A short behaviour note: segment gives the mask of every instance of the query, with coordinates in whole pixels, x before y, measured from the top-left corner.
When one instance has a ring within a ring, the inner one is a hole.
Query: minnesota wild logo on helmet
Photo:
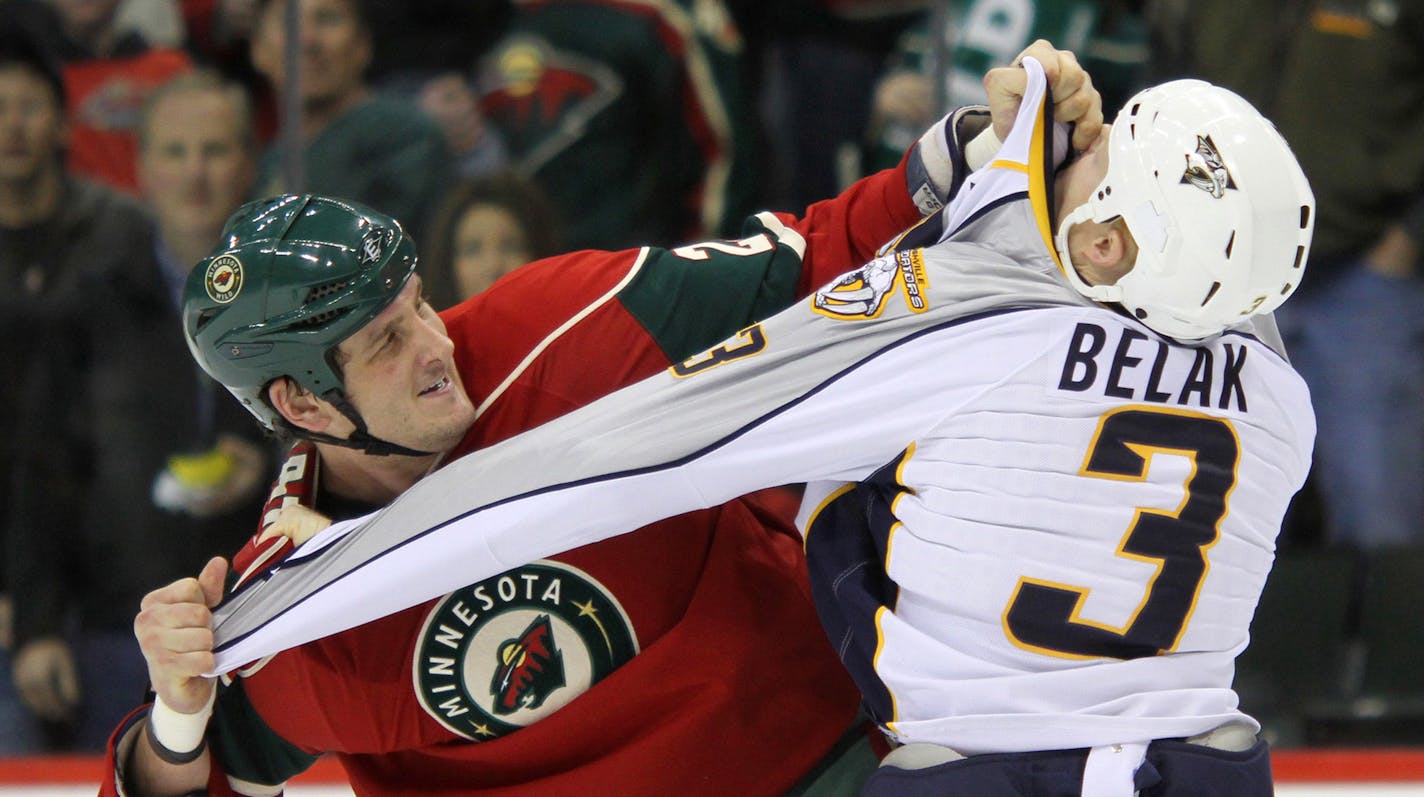
[[[224,304],[234,300],[241,289],[243,273],[241,263],[238,259],[230,255],[223,255],[209,260],[204,276],[204,286],[209,297],[215,301]]]
[[[317,395],[345,406],[342,378],[331,357],[336,346],[375,318],[398,295],[414,271],[417,258],[414,244],[395,219],[353,202],[315,195],[287,195],[249,202],[229,216],[218,248],[190,272],[183,298],[183,322],[188,346],[203,370],[226,387],[268,428],[276,428],[281,419],[260,395],[267,384],[281,377],[290,377]]]

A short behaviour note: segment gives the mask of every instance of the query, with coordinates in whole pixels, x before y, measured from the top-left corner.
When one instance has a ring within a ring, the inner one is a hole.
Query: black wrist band
[[[181,765],[194,762],[205,752],[207,745],[205,737],[196,748],[185,753],[179,753],[172,750],[163,745],[156,736],[153,726],[152,717],[145,721],[144,734],[150,747],[159,758],[166,763],[174,765]]]

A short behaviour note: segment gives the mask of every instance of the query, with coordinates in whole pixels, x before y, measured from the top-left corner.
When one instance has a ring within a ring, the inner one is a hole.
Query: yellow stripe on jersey
[[[1053,215],[1054,209],[1049,206],[1049,182],[1052,178],[1049,168],[1051,161],[1051,152],[1045,152],[1045,141],[1051,141],[1052,116],[1047,91],[1041,97],[1038,112],[1035,116],[1035,130],[1031,140],[1028,165],[1030,202],[1042,240],[1054,261],[1066,277],[1066,271],[1054,244]]]
[[[876,610],[875,619],[877,642],[872,664],[873,669],[877,674],[883,672],[880,661],[885,648],[885,636],[883,626],[883,620],[886,614],[890,612],[889,607],[881,606]],[[882,678],[885,689],[890,702],[890,717],[885,723],[886,727],[898,736],[900,732],[895,726],[898,719],[898,702],[888,682]],[[887,540],[887,554],[889,544]]]
[[[906,466],[915,453],[918,442],[912,441],[906,448],[904,452],[901,456],[895,472],[895,483],[904,490],[896,497],[895,502],[898,502],[899,498],[905,494],[916,495],[916,491],[908,485],[904,477],[904,471]],[[894,511],[894,502],[892,502],[892,514]],[[886,564],[888,569],[888,555]]]
[[[803,552],[805,551],[812,529],[816,527],[819,515],[828,507],[839,498],[856,488],[858,483],[847,483],[834,490],[822,500],[808,516],[805,525],[803,544]]]
[[[904,476],[905,467],[913,456],[917,443],[911,442],[901,456],[895,471],[895,483],[902,489],[891,502],[891,514],[898,517],[896,508],[900,500],[907,495],[915,495],[916,491],[907,485]],[[881,669],[879,660],[885,644],[885,640],[882,622],[884,615],[892,610],[882,605],[877,611],[875,619],[877,642],[873,665],[875,672],[880,673]],[[896,534],[904,525],[896,519],[887,532],[884,560],[882,564],[882,572],[890,574]],[[898,718],[898,703],[888,681],[881,679],[890,702],[891,714],[885,725],[898,734],[895,723]]]

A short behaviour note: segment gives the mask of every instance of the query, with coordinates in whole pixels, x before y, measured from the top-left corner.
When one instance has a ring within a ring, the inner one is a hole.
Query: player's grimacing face
[[[474,422],[474,409],[453,362],[454,346],[440,318],[421,294],[419,277],[412,277],[392,304],[338,348],[346,358],[343,367],[345,393],[367,423],[371,435],[418,450],[444,452],[454,447]]]
[[[1068,247],[1072,260],[1072,266],[1089,286],[1114,284],[1131,268],[1136,256],[1136,249],[1130,234],[1121,220],[1098,222],[1089,220],[1074,224],[1068,234]],[[1056,178],[1055,191],[1058,201],[1057,218],[1061,218],[1088,202],[1108,174],[1111,125],[1104,124],[1100,134],[1076,160],[1060,171]],[[1114,229],[1119,232],[1126,248],[1124,258],[1112,263],[1099,263],[1088,257],[1082,256],[1084,249],[1103,239],[1104,234]]]
[[[1104,123],[1100,135],[1075,160],[1059,172],[1055,179],[1055,194],[1058,204],[1056,218],[1061,219],[1073,210],[1087,202],[1107,174],[1111,125]]]

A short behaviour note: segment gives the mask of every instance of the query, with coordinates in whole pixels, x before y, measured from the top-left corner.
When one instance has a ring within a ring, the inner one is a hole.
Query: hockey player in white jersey
[[[285,567],[216,611],[218,670],[226,669],[538,558],[774,483],[808,482],[800,521],[822,621],[895,749],[865,787],[869,795],[1251,796],[1272,794],[1268,751],[1231,690],[1234,659],[1244,648],[1285,508],[1307,473],[1315,427],[1306,389],[1281,352],[1268,314],[1300,284],[1313,227],[1314,199],[1295,158],[1270,123],[1238,96],[1196,80],[1167,83],[1132,97],[1112,127],[1076,161],[1057,169],[1051,108],[1037,64],[1027,60],[1031,89],[995,162],[972,176],[952,204],[905,236],[860,278],[842,278],[805,303],[748,328],[719,347],[548,425],[451,464],[418,484],[379,515],[331,527],[300,548]],[[862,295],[888,267],[897,277],[875,302]]]

